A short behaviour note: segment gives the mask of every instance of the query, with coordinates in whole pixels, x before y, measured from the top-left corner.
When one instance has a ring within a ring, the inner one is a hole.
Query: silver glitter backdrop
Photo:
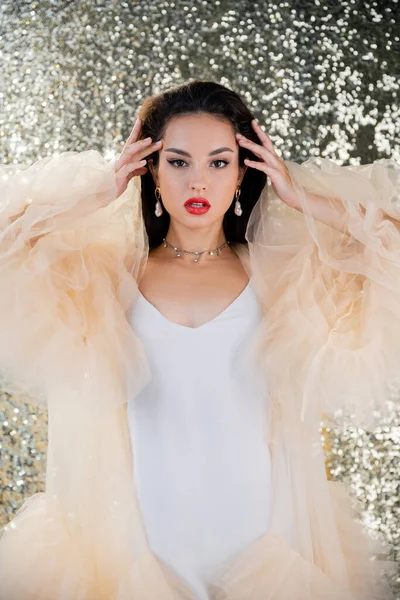
[[[26,164],[44,156],[60,151],[97,149],[109,160],[118,153],[133,124],[138,107],[146,96],[189,79],[213,79],[238,91],[269,134],[283,157],[300,162],[313,154],[331,158],[342,164],[360,164],[388,156],[400,161],[399,61],[400,57],[400,7],[397,1],[315,0],[263,2],[214,0],[165,2],[160,0],[121,2],[107,0],[71,1],[41,0],[34,2],[2,0],[0,10],[0,161]],[[394,557],[400,555],[400,416],[395,414],[372,433],[353,426],[321,427],[329,478],[347,481],[364,505],[364,523],[383,535],[394,546]],[[9,520],[27,497],[44,488],[47,436],[47,412],[4,392],[0,396],[1,437],[0,456],[0,526]],[[400,582],[393,580],[393,586],[400,599]]]

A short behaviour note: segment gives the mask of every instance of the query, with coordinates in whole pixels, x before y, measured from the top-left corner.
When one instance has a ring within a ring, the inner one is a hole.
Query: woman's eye
[[[176,167],[182,166],[180,165],[176,165],[176,163],[185,163],[185,161],[181,159],[175,159],[171,160],[168,160],[169,163]]]
[[[229,165],[229,162],[225,160],[221,159],[216,159],[216,160],[212,162],[217,163],[223,163],[223,166],[227,165],[228,163]],[[222,167],[218,167],[216,168],[220,168]]]

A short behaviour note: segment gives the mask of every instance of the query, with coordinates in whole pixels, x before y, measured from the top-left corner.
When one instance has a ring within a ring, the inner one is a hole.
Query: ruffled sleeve
[[[147,250],[147,240],[141,217],[140,189],[133,179],[124,193],[118,198],[113,162],[108,162],[97,151],[67,152],[42,159],[27,167],[8,165],[0,167],[1,195],[0,212],[0,365],[3,389],[26,392],[32,402],[45,403],[48,389],[65,381],[82,381],[81,369],[88,369],[102,345],[114,353],[116,365],[134,357],[138,350],[125,318],[125,311],[131,303],[137,288],[135,278],[143,266]]]
[[[265,189],[250,217],[246,235],[258,283],[258,290],[266,315],[260,331],[258,349],[268,384],[277,397],[284,398],[291,417],[347,415],[356,419],[360,426],[370,427],[389,414],[390,399],[400,387],[400,222],[400,165],[391,160],[380,160],[368,165],[342,167],[327,159],[311,159],[301,165],[290,162],[286,162],[301,202],[302,212],[288,207],[279,200],[271,188]],[[347,218],[347,232],[339,231],[313,217],[308,192],[323,196],[339,217],[344,213]]]

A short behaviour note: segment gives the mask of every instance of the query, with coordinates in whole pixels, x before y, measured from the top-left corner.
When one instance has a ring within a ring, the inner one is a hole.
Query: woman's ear
[[[245,174],[248,167],[249,166],[245,165],[244,166],[239,168],[239,175],[237,183],[237,185],[241,185]]]
[[[153,178],[155,185],[158,186],[158,183],[157,170],[154,166],[152,158],[149,158],[147,164]]]

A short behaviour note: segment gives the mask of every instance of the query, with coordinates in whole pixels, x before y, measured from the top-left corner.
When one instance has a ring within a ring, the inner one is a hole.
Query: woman
[[[96,152],[66,153],[39,161],[21,173],[13,166],[3,167],[5,188],[0,247],[0,363],[7,381],[22,381],[49,407],[49,435],[46,492],[31,496],[4,530],[0,545],[0,597],[10,599],[101,599],[364,600],[393,597],[380,572],[395,565],[369,561],[373,551],[388,551],[364,535],[344,486],[326,480],[319,430],[320,417],[341,408],[355,414],[363,425],[373,422],[375,408],[385,409],[386,383],[397,377],[400,235],[396,208],[392,203],[399,191],[399,169],[391,160],[360,167],[339,167],[329,161],[309,161],[301,166],[279,159],[271,142],[236,93],[213,82],[193,81],[146,100],[120,157],[109,165]]]

